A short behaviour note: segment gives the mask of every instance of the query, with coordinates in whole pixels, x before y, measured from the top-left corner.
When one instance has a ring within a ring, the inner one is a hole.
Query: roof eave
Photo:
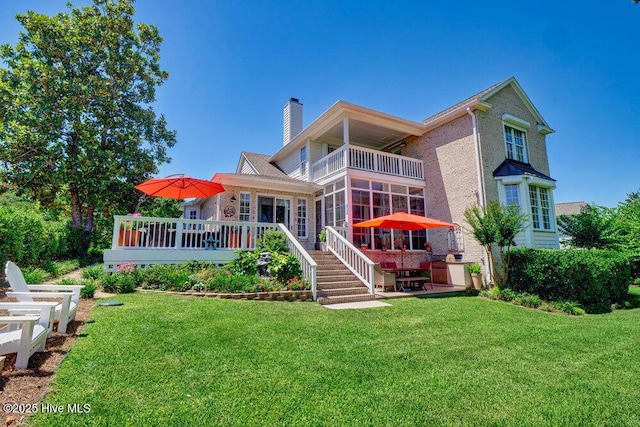
[[[312,194],[323,188],[316,184],[304,181],[292,179],[290,180],[284,180],[265,175],[237,174],[217,173],[210,179],[225,186],[241,186],[260,189],[285,191],[308,194]]]
[[[365,121],[378,120],[382,122],[381,126],[386,126],[398,131],[417,136],[422,135],[426,129],[423,124],[350,103],[345,101],[339,100],[319,116],[308,126],[304,129],[270,158],[270,162],[274,162],[285,157],[292,151],[299,148],[306,143],[307,139],[316,139],[335,125],[337,120],[346,117],[357,120]]]

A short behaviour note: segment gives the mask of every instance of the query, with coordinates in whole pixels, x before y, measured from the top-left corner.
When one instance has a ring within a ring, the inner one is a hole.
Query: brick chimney
[[[295,98],[291,98],[284,106],[284,116],[283,139],[283,146],[287,144],[301,132],[303,128],[303,105]]]

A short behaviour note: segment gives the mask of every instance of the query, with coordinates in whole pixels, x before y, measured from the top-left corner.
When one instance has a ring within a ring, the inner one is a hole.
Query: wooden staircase
[[[376,296],[370,294],[368,289],[347,267],[340,262],[334,254],[329,251],[307,251],[318,264],[317,271],[317,301],[322,305],[373,300]]]

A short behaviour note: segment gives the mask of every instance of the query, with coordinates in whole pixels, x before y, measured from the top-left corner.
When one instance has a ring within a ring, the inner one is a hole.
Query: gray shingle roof
[[[262,154],[254,153],[243,151],[242,154],[250,163],[257,171],[258,175],[262,175],[278,177],[284,177],[288,178],[288,176],[276,166],[268,161],[271,156]]]
[[[559,203],[555,204],[555,210],[557,216],[564,215],[571,215],[580,213],[582,208],[588,205],[585,201],[578,201],[580,202],[575,202]]]
[[[428,118],[421,122],[426,125],[455,110],[466,104],[467,104],[473,101],[480,101],[486,95],[491,92],[496,88],[502,85],[514,77],[511,77],[500,82],[495,84],[488,88],[458,103]]]

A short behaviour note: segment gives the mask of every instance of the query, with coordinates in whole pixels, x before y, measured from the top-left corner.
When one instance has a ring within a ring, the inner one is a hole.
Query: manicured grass
[[[29,420],[32,425],[190,425],[197,426],[220,425],[542,425],[640,425],[640,346],[638,340],[640,310],[626,310],[600,315],[572,316],[547,313],[473,297],[406,299],[391,301],[392,307],[362,310],[329,310],[313,303],[262,302],[206,299],[154,294],[118,295],[124,306],[93,308],[92,319],[54,377],[53,391],[44,402],[59,405],[90,403],[92,411],[82,414],[38,414]]]

